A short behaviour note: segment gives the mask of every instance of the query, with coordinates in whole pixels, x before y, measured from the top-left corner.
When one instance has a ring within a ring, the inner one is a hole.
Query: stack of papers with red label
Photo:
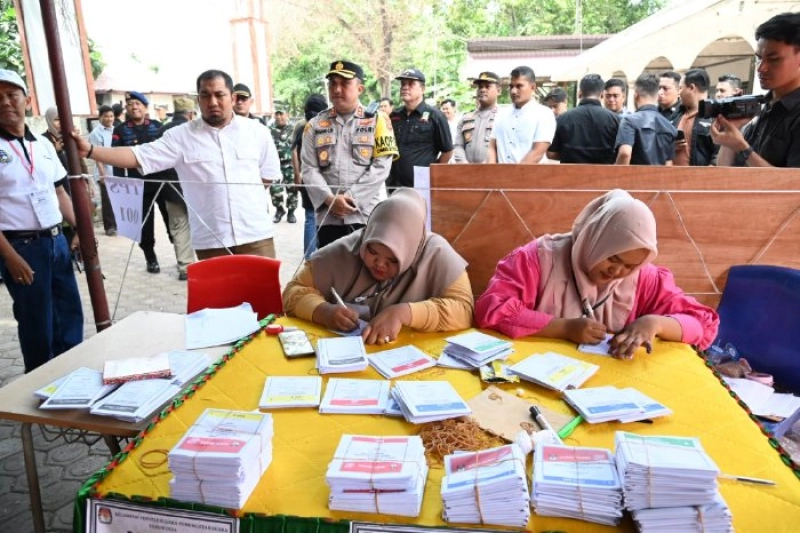
[[[431,367],[436,366],[436,360],[431,357],[412,345],[408,345],[399,348],[387,350],[373,354],[369,358],[369,364],[383,376],[388,379],[393,379],[413,373]]]
[[[109,395],[93,404],[90,412],[95,415],[112,417],[123,420],[137,423],[150,417],[162,406],[178,394],[187,383],[198,374],[206,369],[212,360],[207,355],[199,352],[173,351],[162,355],[167,357],[174,377],[163,379],[148,379],[126,382]]]
[[[368,366],[367,356],[363,340],[360,336],[349,336],[336,338],[323,338],[318,340],[316,349],[317,353],[317,368],[321,374],[355,372],[365,370]]]
[[[382,414],[386,411],[390,395],[390,382],[383,380],[349,379],[329,378],[326,390],[319,408],[319,412],[325,414]]]
[[[581,414],[588,423],[600,423],[615,420],[622,422],[631,422],[669,415],[673,412],[660,403],[634,388],[619,389],[613,386],[566,390],[564,394],[565,400]]]
[[[478,452],[458,453],[445,457],[445,476],[442,480],[441,493],[443,504],[443,519],[448,522],[499,525],[518,528],[526,527],[530,514],[530,501],[525,468],[525,454],[515,445],[508,445]]]
[[[447,338],[447,345],[444,350],[444,354],[456,359],[473,368],[477,368],[494,360],[506,358],[513,353],[513,343],[476,331],[466,333]]]
[[[684,525],[690,516],[694,516],[696,530],[711,533],[731,531],[731,514],[718,491],[717,478],[721,472],[704,450],[698,439],[688,437],[644,436],[618,431],[615,436],[617,466],[623,485],[625,507],[631,511],[642,532],[689,531]]]
[[[473,412],[449,382],[443,381],[397,381],[392,389],[391,394],[397,402],[406,420],[415,424],[426,423],[469,415]]]
[[[509,368],[510,372],[516,374],[523,379],[551,389],[562,391],[573,388],[578,388],[595,373],[599,370],[599,366],[553,352],[547,352],[543,354],[535,354],[523,360]]]
[[[271,376],[266,378],[265,385],[259,403],[259,409],[290,408],[315,407],[319,405],[322,385],[322,378],[318,376]]]
[[[415,517],[419,515],[428,471],[421,438],[417,436],[405,437],[384,437],[343,435],[326,473],[326,482],[331,489],[328,506],[332,510],[375,513]]]
[[[608,449],[576,447],[553,444],[538,443],[534,451],[532,503],[536,515],[575,518],[608,525],[617,525],[622,517],[622,488],[613,456]]]
[[[213,409],[207,409],[168,454],[169,467],[174,476],[170,483],[170,497],[179,500],[198,502],[210,505],[239,509],[243,506],[270,464],[272,457],[273,422],[271,414]]]

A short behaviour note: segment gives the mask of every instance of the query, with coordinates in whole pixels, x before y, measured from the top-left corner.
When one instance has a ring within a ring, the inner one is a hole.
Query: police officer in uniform
[[[380,112],[368,114],[358,99],[364,88],[364,75],[361,66],[345,60],[333,62],[327,75],[329,99],[333,107],[321,112],[307,123],[304,131],[301,152],[303,182],[315,209],[319,248],[365,226],[368,217],[379,201],[380,194],[386,189],[384,183],[389,174],[393,158],[398,153],[392,128],[387,116]]]
[[[456,138],[452,140],[454,144],[453,163],[485,163],[487,158],[490,136],[498,108],[497,99],[500,93],[500,79],[494,72],[481,72],[472,85],[476,87],[476,96],[479,108],[464,114],[458,126]]]
[[[159,131],[162,125],[159,121],[149,119],[146,114],[149,101],[142,93],[132,91],[126,94],[126,100],[127,120],[115,127],[112,136],[112,147],[125,146],[131,147],[151,142],[159,137]],[[154,211],[158,208],[166,214],[166,204],[163,196],[160,196],[156,205],[156,195],[160,187],[160,183],[153,181],[145,181],[143,185],[143,216],[147,215],[143,223],[139,245],[145,255],[147,272],[155,274],[160,272],[160,266],[154,248],[155,244],[154,229]],[[141,179],[146,178],[135,168],[128,169],[113,167],[114,176],[121,177],[137,178]],[[168,223],[164,224],[169,227]]]
[[[68,244],[61,229],[63,219],[75,226],[75,220],[71,202],[64,188],[67,173],[57,156],[53,145],[40,136],[32,133],[25,123],[25,112],[30,103],[25,83],[16,72],[0,69],[0,190],[0,272],[13,302],[13,313],[18,325],[18,334],[26,372],[31,371],[81,342],[83,337],[83,312],[70,254],[70,247],[77,248],[77,236]]]
[[[270,188],[271,201],[276,210],[273,220],[274,224],[280,222],[284,214],[287,214],[287,222],[296,224],[296,218],[294,212],[298,204],[298,194],[294,185],[294,175],[292,163],[293,128],[289,123],[287,114],[279,109],[275,114],[275,123],[270,129],[279,156],[282,178],[281,183],[272,184]],[[283,207],[283,192],[286,188],[286,211]]]

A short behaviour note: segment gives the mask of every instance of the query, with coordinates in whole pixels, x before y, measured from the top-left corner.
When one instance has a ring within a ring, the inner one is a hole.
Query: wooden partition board
[[[543,234],[569,232],[576,216],[590,200],[612,189],[624,189],[650,206],[656,218],[659,254],[655,262],[671,269],[679,286],[702,302],[716,307],[730,266],[738,264],[767,264],[800,268],[800,169],[701,167],[663,167],[580,165],[432,165],[431,170],[431,209],[432,229],[446,238],[467,261],[473,289],[476,295],[484,291],[498,261],[514,249]]]

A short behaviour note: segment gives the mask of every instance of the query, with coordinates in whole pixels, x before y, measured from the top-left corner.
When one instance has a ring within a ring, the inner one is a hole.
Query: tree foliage
[[[393,76],[405,68],[415,66],[427,74],[427,90],[438,98],[450,97],[461,103],[469,102],[473,91],[459,76],[467,57],[467,39],[482,37],[506,37],[567,34],[611,34],[619,32],[663,7],[667,0],[580,0],[581,16],[576,18],[576,0],[443,0],[439,2],[416,0],[292,0],[288,2],[275,2],[277,11],[273,27],[277,40],[272,64],[276,99],[288,103],[294,112],[299,111],[306,96],[312,92],[324,92],[324,75],[331,61],[338,59],[349,59],[363,66],[367,74],[367,94],[361,99],[366,102],[398,92]]]

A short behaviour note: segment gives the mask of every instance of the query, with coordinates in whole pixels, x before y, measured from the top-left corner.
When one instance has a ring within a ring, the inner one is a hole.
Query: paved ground
[[[157,252],[162,270],[160,274],[153,275],[146,272],[142,252],[136,247],[131,248],[132,241],[122,237],[108,237],[96,226],[99,249],[110,313],[116,322],[138,310],[149,310],[185,313],[186,283],[178,281],[174,255],[160,217],[156,217]],[[73,502],[78,489],[85,480],[109,460],[109,452],[102,440],[91,446],[81,443],[66,444],[63,439],[44,436],[38,426],[33,431],[46,522],[47,532],[63,533],[72,531]],[[27,481],[25,475],[19,423],[0,422],[0,531],[30,532],[32,528]],[[4,287],[0,287],[0,387],[23,375],[24,370],[10,298]],[[282,261],[281,280],[284,285],[301,262],[303,245],[303,215],[300,209],[297,224],[289,224],[284,221],[276,225],[276,244],[278,255]],[[84,276],[79,276],[85,316],[85,337],[95,334],[92,308]]]

